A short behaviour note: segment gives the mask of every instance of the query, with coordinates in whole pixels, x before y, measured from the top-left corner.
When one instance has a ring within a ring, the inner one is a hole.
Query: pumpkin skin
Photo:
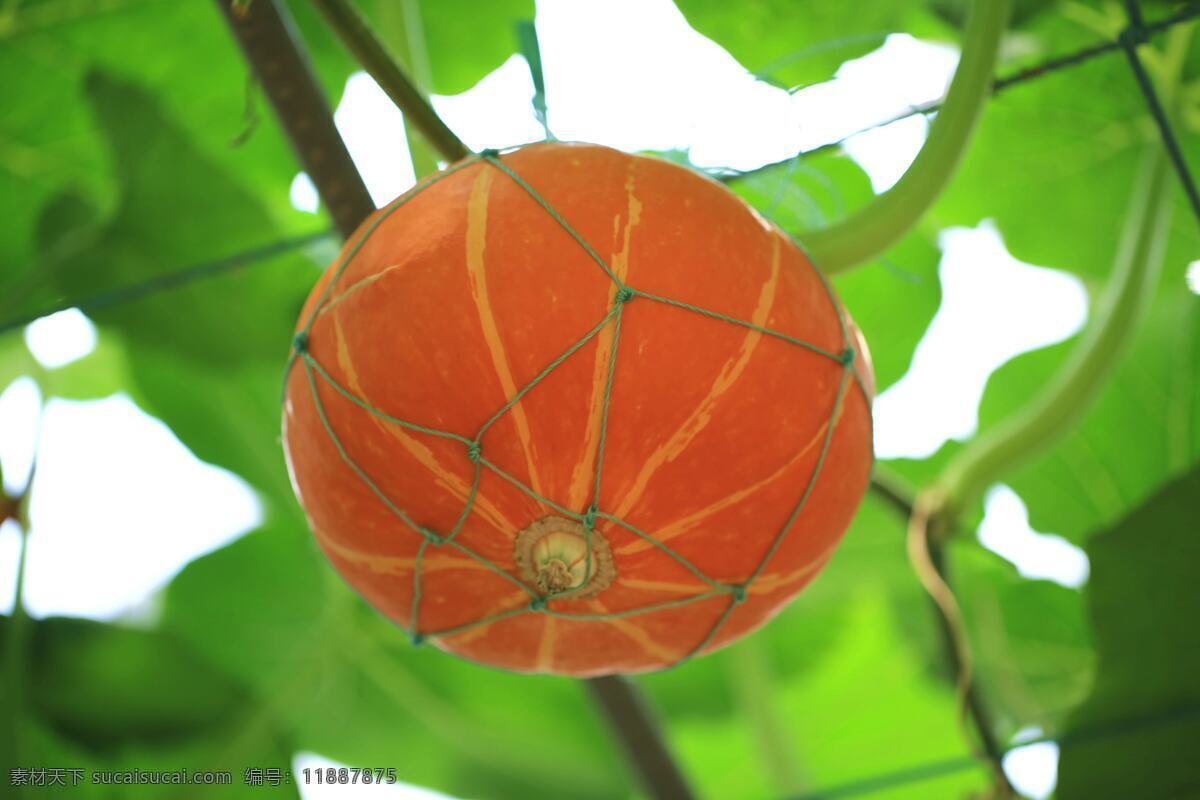
[[[800,248],[724,186],[679,165],[592,145],[545,143],[460,164],[369,218],[315,287],[301,315],[297,350],[285,387],[283,439],[292,481],[318,542],[337,571],[375,608],[417,636],[465,658],[510,670],[587,676],[658,669],[729,644],[765,623],[815,576],[832,555],[867,486],[872,461],[870,364],[860,335]],[[562,522],[568,547],[581,519],[594,522],[585,585],[550,589],[530,575],[527,539]],[[607,317],[608,321],[485,429],[475,454],[464,444],[515,395]],[[506,169],[535,190],[634,294],[623,296],[595,258]],[[818,346],[824,355],[762,332],[647,296],[677,300]],[[631,528],[651,535],[719,586],[714,586]],[[393,509],[438,537],[455,531],[452,543],[426,539]],[[397,420],[456,435],[458,440],[402,426]]]

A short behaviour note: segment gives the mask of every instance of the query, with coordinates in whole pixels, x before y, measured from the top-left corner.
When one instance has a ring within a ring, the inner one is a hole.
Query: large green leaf
[[[792,604],[762,630],[716,654],[641,679],[667,720],[669,733],[687,769],[707,796],[738,798],[766,797],[824,790],[874,776],[923,768],[950,759],[957,764],[945,781],[905,780],[888,798],[941,796],[981,784],[954,718],[953,678],[945,673],[932,607],[907,563],[904,520],[878,499],[869,496],[828,567]],[[789,763],[798,784],[777,781],[768,750]],[[905,746],[897,746],[892,730],[907,730]],[[768,710],[754,709],[756,696],[765,700]]]
[[[197,659],[179,641],[162,634],[79,619],[51,618],[34,622],[28,675],[32,684],[27,703],[34,712],[63,735],[96,751],[107,752],[132,744],[170,745],[175,740],[206,733],[217,727],[245,701],[245,695],[235,683]],[[2,634],[8,635],[8,622],[6,617]]]
[[[304,256],[292,255],[95,310],[92,318],[125,343],[134,398],[169,424],[200,458],[235,470],[270,495],[282,509],[294,509],[277,440],[279,381],[292,327],[304,295],[318,273]],[[203,254],[223,255],[280,234],[256,197],[202,153],[152,98],[139,89],[99,72],[88,78],[88,97],[101,123],[122,185],[117,205],[52,275],[51,292],[68,297],[90,297],[109,289],[143,283]],[[61,226],[74,218],[75,202],[51,203],[40,227],[46,250],[61,237]]]
[[[289,206],[288,185],[296,163],[263,96],[251,94],[256,120],[251,135],[235,147],[230,144],[250,126],[246,114],[249,71],[211,0],[126,0],[117,3],[32,0],[5,8],[12,21],[0,31],[0,80],[7,88],[0,118],[0,218],[0,287],[21,289],[16,298],[10,290],[0,302],[0,312],[7,317],[31,286],[40,285],[34,224],[45,205],[66,188],[74,191],[96,209],[109,210],[117,201],[121,177],[108,157],[100,123],[85,100],[87,76],[97,70],[149,92],[169,116],[184,123],[196,150],[224,166],[240,183],[253,188],[273,223],[294,231],[312,222]],[[327,90],[339,92],[349,65],[337,61],[327,71]],[[151,219],[170,217],[178,191],[164,195]],[[200,260],[214,252],[210,249],[189,254],[191,260]]]
[[[975,679],[987,704],[999,739],[1006,742],[1023,729],[1035,727],[1047,732],[1061,731],[1067,714],[1087,694],[1093,676],[1094,650],[1080,592],[1049,581],[1023,579],[1012,565],[972,541],[955,541],[950,548],[951,575],[964,616],[974,657]]]
[[[45,785],[30,788],[33,793],[69,792],[84,797],[113,797],[114,788],[95,781],[95,774],[139,770],[230,772],[230,783],[220,786],[220,797],[263,796],[263,789],[244,785],[243,770],[250,764],[287,768],[292,749],[272,725],[260,726],[253,738],[246,736],[250,695],[243,686],[201,659],[176,637],[166,633],[69,618],[51,618],[31,623],[27,682],[21,717],[10,721],[18,727],[17,751],[1,754],[6,768],[5,783],[11,785],[10,767],[74,768],[84,770],[77,785],[70,773],[62,775],[66,789]],[[209,787],[147,785],[122,785],[120,797],[149,798],[213,796]],[[275,797],[296,797],[294,784],[266,794]],[[12,621],[0,617],[0,634],[8,643]],[[245,742],[235,754],[230,744]]]
[[[420,7],[418,14],[428,56],[432,81],[429,90],[439,94],[456,94],[466,91],[518,50],[516,27],[518,21],[534,18],[533,0],[491,0],[485,4],[470,0],[410,0],[409,4]]]
[[[748,69],[765,79],[786,87],[811,84],[831,79],[844,61],[863,55],[881,45],[888,34],[902,29],[905,17],[921,4],[906,0],[899,2],[832,3],[809,0],[802,2],[773,2],[766,0],[733,4],[719,0],[677,0],[677,4],[693,27],[725,48]]]
[[[1089,615],[1095,630],[1099,660],[1093,692],[1071,718],[1075,733],[1063,741],[1058,796],[1064,800],[1102,796],[1160,798],[1193,797],[1200,787],[1200,763],[1196,758],[1196,744],[1200,739],[1200,638],[1195,630],[1200,608],[1195,569],[1200,560],[1200,539],[1196,534],[1196,498],[1200,496],[1200,471],[1195,471],[1164,489],[1113,528],[1090,538],[1087,549],[1092,562],[1092,577],[1087,591]]]

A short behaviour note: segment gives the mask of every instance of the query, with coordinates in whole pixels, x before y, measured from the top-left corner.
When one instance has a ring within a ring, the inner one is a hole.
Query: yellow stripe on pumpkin
[[[347,562],[379,572],[393,573],[402,572],[410,574],[415,570],[416,560],[414,556],[395,556],[373,553],[349,547],[338,542],[323,531],[314,526],[313,531],[315,536],[327,550]],[[464,557],[455,557],[447,554],[427,552],[422,561],[422,574],[436,572],[458,570],[491,572],[490,568],[483,563]]]
[[[378,428],[397,441],[419,464],[433,475],[436,484],[464,503],[470,495],[471,484],[441,464],[431,449],[402,427],[364,411]],[[366,395],[360,383],[341,325],[340,315],[334,313],[333,320],[338,362],[344,372],[346,387],[368,406],[378,408]],[[484,520],[508,537],[515,537],[518,527],[481,493],[477,493],[473,507]]]
[[[596,336],[597,345],[593,371],[591,400],[589,406],[588,421],[582,455],[573,472],[566,505],[570,509],[582,509],[592,490],[603,406],[603,397],[612,350],[615,326],[609,323]],[[628,202],[623,221],[620,215],[614,218],[614,242],[620,242],[620,247],[614,251],[610,268],[620,281],[625,282],[628,275],[632,233],[640,220],[642,205],[635,194],[634,171],[636,160],[630,160],[625,183]],[[608,307],[613,304],[618,288],[614,282],[608,289]]]
[[[478,313],[484,339],[507,402],[518,393],[491,306],[487,283],[485,259],[489,192],[496,170],[485,164],[478,171],[468,198],[466,234],[466,263],[473,297]],[[531,487],[535,493],[542,494],[528,421],[520,400],[509,409],[525,456]]]
[[[707,394],[670,438],[647,458],[637,476],[617,505],[615,516],[624,517],[641,498],[655,472],[664,464],[678,457],[687,446],[701,433],[711,420],[718,401],[739,379],[764,334],[756,330],[748,330],[736,355],[723,365]],[[761,289],[751,322],[761,327],[768,318],[774,303],[780,270],[781,249],[779,237],[772,237],[771,272]]]
[[[741,489],[681,519],[671,523],[657,530],[653,536],[661,543],[665,543],[693,529],[711,516],[751,495],[782,477],[792,467],[816,447],[822,444],[830,423],[827,419],[813,435],[803,448],[773,473],[757,482]],[[630,555],[650,549],[655,546],[646,540],[639,539],[617,549],[614,555]],[[838,407],[836,425],[844,410],[845,404],[841,403]]]
[[[678,657],[678,652],[661,645],[642,628],[629,620],[620,617],[603,620],[603,623],[611,626],[637,644],[649,655],[664,661],[672,661]],[[596,599],[588,603],[592,609],[599,613],[609,613],[609,609]]]

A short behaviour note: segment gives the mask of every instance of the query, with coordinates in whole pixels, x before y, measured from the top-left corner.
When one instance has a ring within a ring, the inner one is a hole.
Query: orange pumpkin
[[[320,545],[334,566],[363,597],[415,637],[470,659],[513,670],[588,675],[658,669],[730,643],[766,622],[828,562],[865,489],[871,464],[870,367],[860,338],[825,282],[794,242],[720,184],[679,165],[590,145],[546,143],[462,161],[374,214],[353,237],[314,289],[303,311],[286,386],[284,440],[294,486]]]

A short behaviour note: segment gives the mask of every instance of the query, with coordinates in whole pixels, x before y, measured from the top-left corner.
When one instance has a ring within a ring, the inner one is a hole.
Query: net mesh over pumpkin
[[[567,620],[610,620],[657,612],[723,596],[729,600],[711,627],[676,663],[682,663],[704,650],[767,567],[805,505],[821,473],[851,380],[866,394],[847,322],[826,278],[808,263],[819,278],[840,325],[842,350],[834,352],[782,332],[628,285],[552,205],[502,160],[498,151],[487,150],[442,172],[402,196],[380,211],[360,232],[341,257],[294,341],[284,380],[300,364],[318,418],[341,459],[380,502],[421,540],[413,564],[413,587],[408,635],[415,644],[465,631],[524,614],[542,614]],[[328,305],[340,277],[378,227],[393,213],[434,184],[467,167],[480,163],[497,170],[521,188],[586,254],[616,287],[606,313],[581,337],[550,362],[494,412],[471,437],[398,418],[374,406],[339,382],[310,351],[309,335],[319,315]],[[840,367],[839,379],[821,439],[817,461],[791,511],[749,577],[735,584],[712,578],[664,541],[597,505],[602,479],[610,404],[625,306],[635,300],[664,304],[768,336],[831,361]],[[538,492],[487,457],[482,444],[484,435],[534,388],[611,324],[612,344],[604,379],[599,436],[590,504],[581,514]],[[351,456],[330,419],[318,388],[321,383],[376,418],[411,431],[456,442],[473,467],[470,486],[462,510],[453,526],[441,532],[419,524],[381,488],[377,481]],[[459,534],[476,503],[484,469],[491,472],[537,502],[580,525],[584,532],[586,560],[583,580],[577,587],[544,594],[459,540]],[[550,607],[551,600],[568,599],[586,590],[593,570],[592,537],[599,520],[618,526],[669,557],[708,588],[688,596],[610,612],[570,613]],[[451,548],[467,556],[529,596],[528,603],[450,627],[433,630],[421,627],[422,565],[430,548]]]

